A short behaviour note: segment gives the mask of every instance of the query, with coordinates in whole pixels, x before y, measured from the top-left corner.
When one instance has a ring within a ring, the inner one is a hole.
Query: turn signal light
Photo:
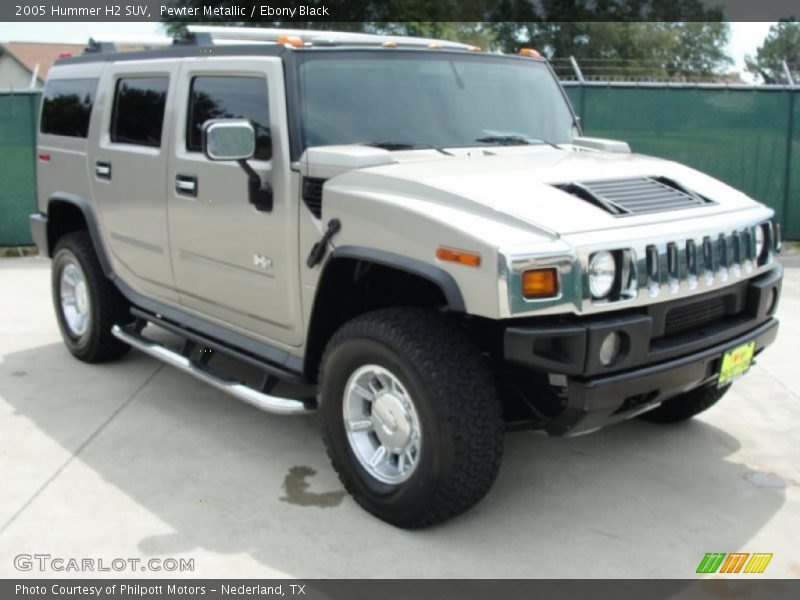
[[[525,56],[537,58],[541,58],[541,54],[536,50],[531,48],[522,48],[518,51],[520,55]]]
[[[467,266],[476,267],[480,266],[481,259],[479,254],[442,247],[439,247],[436,252],[436,256],[439,260],[457,263]]]
[[[524,297],[528,299],[535,299],[553,297],[558,295],[558,282],[557,269],[553,268],[545,268],[525,271],[522,275],[522,287]]]

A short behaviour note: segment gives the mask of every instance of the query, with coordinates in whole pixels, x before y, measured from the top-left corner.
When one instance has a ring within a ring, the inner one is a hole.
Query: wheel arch
[[[113,278],[113,272],[101,240],[99,228],[94,212],[88,200],[80,196],[64,192],[57,192],[49,198],[47,208],[47,255],[52,257],[55,246],[59,238],[68,233],[81,230],[88,230],[94,249],[104,273],[109,278]]]
[[[335,249],[325,264],[317,286],[309,325],[304,362],[304,375],[311,380],[315,380],[325,346],[332,335],[344,322],[366,311],[389,307],[414,305],[432,308],[441,308],[451,312],[466,313],[466,307],[462,294],[454,278],[443,269],[421,261],[374,248],[355,246],[342,246]],[[385,289],[374,290],[375,286],[385,282],[387,278],[398,277],[397,282],[402,281],[402,291]],[[410,291],[417,291],[412,299]]]

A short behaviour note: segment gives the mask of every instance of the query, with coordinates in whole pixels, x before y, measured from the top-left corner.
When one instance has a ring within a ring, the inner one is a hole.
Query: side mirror
[[[256,139],[255,131],[250,121],[243,119],[213,119],[205,122],[202,129],[202,144],[204,153],[209,160],[218,161],[246,160],[252,158],[255,153]]]
[[[273,190],[269,183],[262,183],[259,176],[247,161],[254,156],[256,147],[256,135],[255,130],[251,122],[245,119],[213,119],[205,122],[202,129],[202,146],[205,156],[211,161],[237,161],[248,177],[249,202],[259,211],[271,211],[273,204]]]
[[[248,119],[210,119],[203,124],[203,152],[209,160],[246,160],[253,157],[256,151],[256,131]]]

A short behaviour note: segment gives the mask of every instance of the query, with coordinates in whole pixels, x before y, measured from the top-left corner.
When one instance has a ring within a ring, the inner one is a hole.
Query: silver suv
[[[325,32],[193,27],[188,35],[161,49],[127,53],[93,42],[82,56],[60,59],[49,74],[43,98],[37,154],[39,212],[30,218],[39,251],[52,258],[53,301],[65,343],[74,356],[89,363],[117,359],[134,347],[266,411],[292,415],[317,410],[331,460],[345,487],[366,510],[398,527],[417,528],[439,522],[469,509],[488,492],[499,470],[504,430],[535,427],[554,435],[579,435],[634,416],[656,423],[681,422],[712,406],[775,337],[782,271],[774,256],[780,245],[771,210],[711,177],[676,163],[631,153],[625,142],[582,137],[578,121],[548,63],[532,51],[502,56],[452,42]]]

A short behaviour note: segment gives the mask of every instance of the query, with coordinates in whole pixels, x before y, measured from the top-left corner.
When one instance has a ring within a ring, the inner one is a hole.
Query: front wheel
[[[323,433],[331,461],[347,490],[361,506],[381,519],[402,528],[417,528],[432,525],[468,510],[490,490],[498,472],[502,453],[503,431],[501,411],[491,374],[481,355],[458,326],[437,313],[420,309],[385,309],[364,315],[344,325],[332,338],[323,357],[320,382]]]

